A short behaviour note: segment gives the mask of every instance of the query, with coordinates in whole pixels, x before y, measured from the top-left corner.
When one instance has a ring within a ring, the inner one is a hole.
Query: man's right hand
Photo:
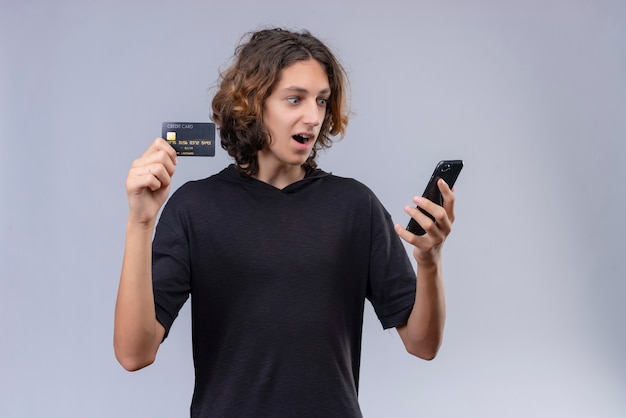
[[[153,224],[161,207],[166,200],[169,194],[171,179],[175,171],[177,160],[175,150],[163,138],[157,138],[144,153],[141,157],[133,162],[126,181],[126,189],[129,202],[129,221],[141,224]]]

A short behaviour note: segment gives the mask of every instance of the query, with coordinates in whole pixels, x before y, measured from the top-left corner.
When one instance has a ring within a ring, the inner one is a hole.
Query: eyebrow
[[[295,86],[290,86],[283,89],[282,90],[282,91],[293,92],[303,94],[309,93],[309,91],[308,90],[301,87]],[[318,94],[326,95],[330,95],[332,89],[328,88],[324,88],[326,89],[321,90]]]

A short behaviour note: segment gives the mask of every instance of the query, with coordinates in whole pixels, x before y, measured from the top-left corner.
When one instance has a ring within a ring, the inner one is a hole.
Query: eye
[[[287,100],[289,103],[294,104],[294,105],[299,103],[301,98],[293,96],[295,97],[288,97]]]
[[[318,105],[320,106],[324,106],[324,107],[326,106],[328,102],[328,98],[319,98],[318,101]]]

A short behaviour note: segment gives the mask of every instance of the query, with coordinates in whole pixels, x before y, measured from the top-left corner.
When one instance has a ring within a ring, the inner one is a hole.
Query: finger
[[[131,168],[138,168],[150,166],[155,164],[159,164],[163,166],[170,176],[174,174],[177,161],[172,159],[172,155],[176,157],[174,149],[167,143],[165,147],[153,146],[139,158],[133,161]]]
[[[417,208],[420,208],[425,211],[432,216],[435,217],[437,209],[441,207],[427,198],[423,197],[416,196],[412,199],[416,207],[414,208],[418,213],[423,215],[430,219],[428,215],[422,214],[424,213]],[[415,212],[411,211],[411,214]]]
[[[166,149],[162,149],[158,150],[156,154],[157,158],[157,162],[163,165],[169,175],[172,176],[175,171],[177,162],[176,161],[176,155],[174,149],[168,144]],[[172,159],[172,154],[173,152],[174,159]]]
[[[128,196],[137,195],[141,195],[144,191],[149,190],[152,192],[159,190],[163,184],[157,177],[150,174],[132,174],[128,176],[126,184],[127,192]]]
[[[417,207],[407,205],[404,209],[407,214],[414,220],[428,233],[433,227],[435,223],[436,219],[431,218],[433,210],[439,207],[427,199],[423,198],[415,197],[414,201]],[[429,213],[424,213],[423,211],[427,212]]]
[[[435,220],[434,224],[439,236],[446,237],[451,231],[452,227],[452,223],[448,215],[447,211],[443,208],[439,207],[435,214],[434,213]]]
[[[443,206],[447,213],[450,223],[453,223],[455,219],[454,208],[455,200],[455,196],[453,191],[446,182],[440,179],[438,183],[438,186],[443,198]]]
[[[430,221],[432,225],[425,228],[426,234],[419,236],[412,233],[402,226],[398,224],[394,225],[394,229],[401,239],[420,250],[426,252],[430,250],[441,243],[446,238],[443,236],[439,236],[440,234],[433,230],[434,222]]]
[[[147,155],[157,151],[163,150],[169,155],[173,162],[176,160],[176,153],[174,149],[167,141],[162,138],[156,138],[144,153],[144,155]]]
[[[176,169],[175,165],[164,151],[160,151],[138,159],[133,162],[131,166],[132,169],[137,169],[138,171],[143,173],[149,169],[156,172],[155,168],[158,166],[162,167],[165,172],[172,177]]]
[[[148,171],[143,176],[152,177],[158,181],[159,186],[155,188],[150,187],[153,191],[169,186],[171,182],[171,174],[163,164],[159,163],[155,163],[143,168]],[[152,185],[157,183],[152,181]]]
[[[177,165],[177,157],[175,149],[165,140],[162,138],[157,138],[154,142],[158,151],[162,151],[166,153],[173,165]]]
[[[397,223],[394,227],[394,228],[399,237],[405,241],[410,244],[415,245],[415,241],[417,237],[417,236],[410,232],[405,228],[398,224]]]
[[[426,233],[436,240],[443,238],[449,234],[451,230],[451,223],[447,211],[442,207],[425,198],[416,196],[414,199],[417,207],[422,209],[432,216],[432,218],[422,213],[420,209],[407,207],[405,211],[419,223],[426,232]]]
[[[156,138],[153,142],[148,148],[136,162],[149,161],[149,162],[160,161],[164,162],[168,160],[174,165],[178,164],[177,163],[177,159],[176,152],[172,146],[166,141],[162,138]]]
[[[150,190],[155,191],[165,187],[168,187],[171,182],[171,176],[162,163],[154,163],[147,165],[131,168],[127,182],[127,188],[129,193],[137,193],[141,191],[141,189],[149,188]]]

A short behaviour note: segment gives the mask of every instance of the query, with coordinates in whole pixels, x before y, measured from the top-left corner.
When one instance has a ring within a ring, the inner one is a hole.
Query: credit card
[[[162,137],[175,149],[178,156],[215,156],[215,123],[177,122],[162,122]]]

